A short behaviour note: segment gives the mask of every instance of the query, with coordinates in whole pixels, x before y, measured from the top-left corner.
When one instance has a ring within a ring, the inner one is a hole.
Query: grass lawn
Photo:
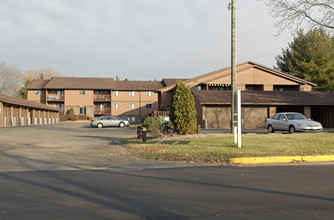
[[[130,152],[139,157],[147,159],[174,161],[179,161],[201,163],[211,163],[218,164],[228,162],[230,158],[239,157],[272,156],[297,156],[334,154],[334,134],[328,133],[302,133],[286,134],[277,133],[273,134],[250,134],[242,136],[242,148],[238,148],[233,143],[233,134],[227,134],[211,135],[202,138],[186,139],[158,140],[148,139],[148,142],[144,143],[134,138],[126,141],[124,145]]]

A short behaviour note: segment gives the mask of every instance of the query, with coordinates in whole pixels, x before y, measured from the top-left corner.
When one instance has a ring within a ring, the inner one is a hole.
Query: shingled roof
[[[42,89],[49,80],[34,79],[26,88],[27,89],[33,89],[38,90]]]
[[[113,90],[128,91],[132,90],[141,91],[155,91],[163,87],[161,81],[113,81],[111,89]]]
[[[334,105],[334,92],[328,92],[314,91],[310,92],[302,91],[241,91],[241,101],[243,105],[308,105],[312,106],[319,105]],[[231,91],[227,90],[218,91],[216,90],[211,90],[207,91],[201,90],[193,90],[194,97],[198,100],[201,105],[231,105]]]
[[[240,67],[246,64],[248,64],[252,65],[251,67],[247,67],[242,69],[237,69],[236,74],[251,68],[256,68],[267,72],[274,75],[290,80],[297,83],[301,85],[303,85],[307,84],[313,86],[317,86],[317,85],[311,82],[293,76],[273,69],[259,64],[252,61],[247,61],[236,66]],[[203,79],[208,77],[212,77],[217,76],[214,78],[210,78],[209,82],[210,81],[214,80],[231,75],[231,68],[227,67],[220,69],[189,79],[183,82],[187,85],[194,82],[198,85],[202,83],[208,83],[208,81]],[[166,87],[160,89],[159,91],[168,91],[173,89],[175,85],[176,84],[169,84],[171,85],[166,85]]]
[[[13,105],[17,105],[21,106],[34,108],[39,109],[44,109],[59,112],[59,109],[51,107],[47,105],[42,104],[34,101],[30,101],[13,97],[0,94],[0,100],[1,102]]]
[[[110,89],[112,85],[113,79],[114,78],[98,78],[90,77],[92,78],[71,77],[53,77],[48,81],[44,87],[44,89]]]
[[[167,78],[169,79],[164,78],[163,80],[162,78],[162,82],[163,82],[165,87],[173,85],[175,85],[178,80],[180,80],[185,81],[189,79],[173,79]]]

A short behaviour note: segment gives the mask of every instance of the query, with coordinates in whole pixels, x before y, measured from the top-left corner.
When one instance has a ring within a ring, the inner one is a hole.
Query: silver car
[[[282,113],[277,113],[272,117],[267,119],[266,122],[266,129],[267,127],[269,133],[271,133],[275,132],[275,130],[285,131],[289,131],[289,133],[292,133],[296,131],[322,131],[323,129],[321,123],[312,120],[307,118],[302,114],[293,112],[284,112]]]
[[[91,127],[98,127],[98,128],[114,126],[116,127],[120,127],[129,126],[129,122],[128,120],[124,120],[119,118],[115,116],[104,116],[97,119],[93,119],[90,124]]]

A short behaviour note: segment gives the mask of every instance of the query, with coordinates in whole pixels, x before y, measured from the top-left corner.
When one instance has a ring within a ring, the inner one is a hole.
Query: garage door
[[[242,112],[243,128],[245,129],[264,128],[265,126],[265,122],[267,118],[267,107],[242,107]],[[231,116],[229,107],[207,107],[206,110],[206,119],[208,120],[207,124],[208,128],[213,128],[230,129],[230,118]]]
[[[230,116],[231,118],[230,108],[228,107],[207,107],[206,110],[207,127],[210,128],[215,128],[230,129]]]
[[[264,128],[265,126],[265,122],[267,118],[267,107],[243,107],[242,110],[243,128],[245,129]]]

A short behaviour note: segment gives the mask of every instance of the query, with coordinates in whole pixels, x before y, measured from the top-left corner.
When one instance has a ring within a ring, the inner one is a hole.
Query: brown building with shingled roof
[[[139,121],[155,110],[159,110],[159,106],[164,105],[169,108],[172,95],[177,79],[164,79],[160,81],[116,81],[111,78],[54,77],[49,80],[35,80],[27,87],[29,100],[40,102],[60,109],[61,113],[66,114],[70,108],[74,108],[75,114],[85,114],[92,117],[96,117],[111,114],[123,117],[128,117],[132,120]],[[317,92],[311,92],[315,84],[256,63],[248,60],[248,62],[237,65],[237,89],[242,91],[243,96],[244,128],[251,128],[264,127],[264,120],[279,111],[297,111],[323,123],[325,127],[334,127],[334,108],[333,93]],[[192,90],[195,97],[198,123],[203,127],[212,128],[229,128],[229,101],[228,96],[230,89],[230,68],[225,68],[189,79],[181,79]],[[305,100],[300,102],[297,100]]]

